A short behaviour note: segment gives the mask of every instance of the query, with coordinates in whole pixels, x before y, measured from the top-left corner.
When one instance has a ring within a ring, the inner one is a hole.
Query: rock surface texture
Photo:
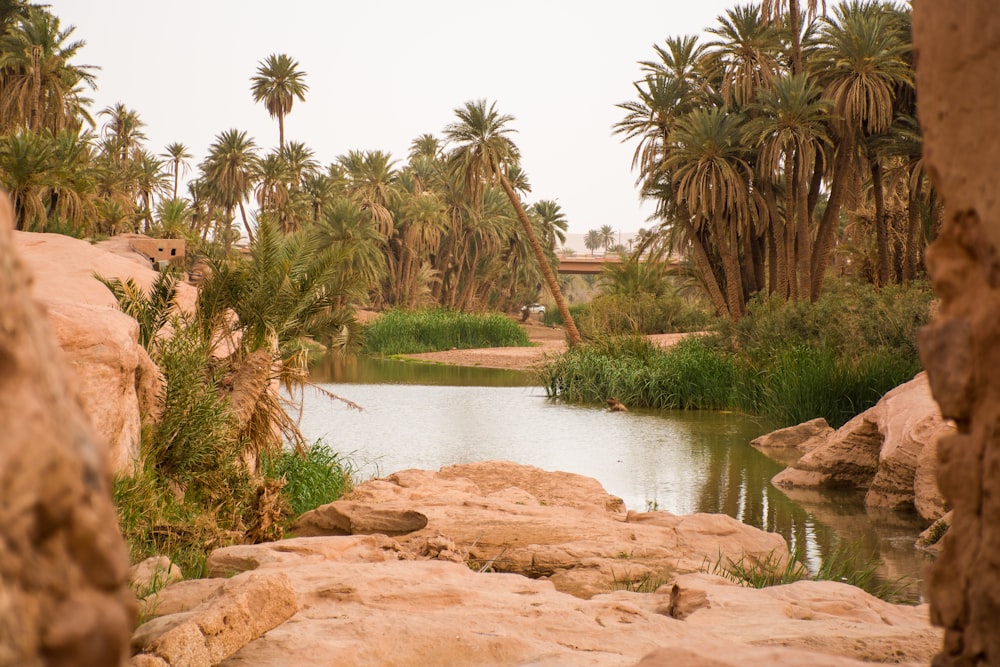
[[[84,409],[98,433],[108,444],[108,461],[113,471],[127,470],[137,457],[141,426],[140,414],[152,414],[160,380],[159,372],[138,340],[138,326],[134,319],[120,312],[110,291],[94,277],[95,273],[108,278],[133,278],[141,287],[148,288],[157,275],[142,257],[128,250],[127,239],[118,237],[97,245],[62,235],[15,232],[13,241],[34,281],[33,294],[44,308],[59,345],[66,353]],[[196,291],[189,285],[179,285],[179,302],[189,308],[193,306]]]
[[[787,488],[854,488],[866,491],[866,506],[894,510],[916,509],[926,521],[935,521],[947,511],[947,505],[935,482],[936,459],[934,455],[939,440],[954,431],[954,427],[944,420],[932,396],[926,374],[920,373],[913,380],[890,391],[872,408],[856,417],[836,431],[824,431],[819,423],[810,422],[756,439],[754,444],[766,452],[775,447],[775,442],[807,452],[772,480],[776,486]]]
[[[177,583],[161,591],[152,610],[161,616],[137,631],[134,644],[152,652],[167,634],[195,621],[207,608],[225,604],[230,586],[248,576],[286,578],[298,611],[221,662],[226,667],[341,665],[351,666],[474,665],[598,666],[759,664],[852,666],[861,664],[926,663],[940,644],[940,632],[929,625],[928,608],[891,605],[843,583],[805,581],[764,590],[745,589],[714,575],[681,572],[714,562],[721,546],[725,551],[785,548],[779,538],[711,516],[678,517],[665,513],[629,514],[592,479],[501,462],[452,466],[436,473],[412,470],[361,485],[336,514],[337,531],[345,520],[372,516],[363,506],[382,511],[376,515],[394,529],[407,525],[388,519],[407,508],[426,517],[427,526],[391,537],[381,534],[298,537],[273,543],[227,547],[213,552],[208,561],[210,579]],[[135,667],[172,665],[149,652],[133,660]]]
[[[955,420],[958,432],[938,442],[938,484],[954,510],[951,527],[943,539],[943,551],[930,572],[928,584],[934,622],[946,628],[944,647],[933,663],[938,666],[1000,665],[1000,255],[1000,132],[1000,74],[995,55],[1000,49],[1000,17],[995,0],[964,0],[950,3],[916,0],[913,4],[913,30],[925,164],[945,204],[944,227],[927,254],[928,270],[941,301],[936,320],[920,334],[921,356],[943,416]]]
[[[105,666],[121,664],[128,655],[128,634],[135,615],[135,599],[128,587],[129,562],[110,497],[105,446],[81,408],[74,378],[41,309],[31,296],[28,274],[13,241],[10,204],[0,193],[0,424],[4,425],[0,445],[0,666],[84,665]]]

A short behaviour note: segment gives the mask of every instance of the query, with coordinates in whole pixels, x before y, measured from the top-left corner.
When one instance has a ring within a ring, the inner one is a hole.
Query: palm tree
[[[24,130],[20,131],[0,137],[0,186],[10,194],[14,210],[15,229],[22,230],[30,229],[37,224],[39,231],[44,231],[47,215],[44,200],[51,184],[50,168],[53,155],[52,137],[46,132],[38,134]]]
[[[540,200],[531,207],[531,212],[536,215],[541,227],[546,247],[551,251],[555,251],[557,244],[564,245],[566,240],[566,234],[568,227],[568,222],[558,203],[551,200]]]
[[[208,155],[201,168],[212,199],[215,203],[226,211],[224,237],[227,251],[231,242],[230,226],[233,219],[233,211],[238,206],[241,212],[243,224],[252,243],[254,236],[248,222],[243,202],[251,191],[259,169],[259,159],[256,153],[256,143],[243,131],[230,129],[217,136],[215,141],[209,148]]]
[[[671,135],[673,147],[663,166],[671,174],[676,204],[686,210],[697,226],[704,226],[713,237],[715,247],[721,257],[726,284],[726,298],[729,314],[734,320],[742,317],[745,299],[739,259],[739,235],[750,221],[749,185],[752,181],[751,169],[746,160],[742,140],[744,118],[739,114],[726,113],[721,107],[694,111],[681,118]]]
[[[173,188],[173,199],[177,199],[178,194],[179,178],[182,171],[186,174],[188,167],[188,162],[193,156],[185,145],[179,142],[175,142],[168,144],[165,148],[165,152],[160,155],[165,158],[171,166],[170,173],[173,177],[174,181]]]
[[[759,103],[754,108],[759,114],[747,127],[747,143],[760,147],[757,157],[758,169],[764,182],[781,183],[784,200],[784,223],[779,226],[777,221],[772,221],[772,231],[779,251],[777,255],[778,293],[793,298],[806,298],[811,288],[812,229],[807,199],[811,176],[811,167],[815,162],[817,153],[832,145],[826,129],[830,105],[829,101],[821,99],[818,86],[804,75],[790,75],[775,79],[773,90],[761,90]]]
[[[565,324],[567,337],[570,348],[582,342],[559,285],[521,201],[507,177],[506,170],[511,164],[516,163],[520,154],[517,148],[507,135],[514,131],[506,125],[514,120],[514,116],[502,115],[496,109],[496,102],[486,107],[486,99],[473,102],[466,102],[464,107],[454,110],[459,122],[448,125],[444,130],[449,142],[456,144],[450,155],[450,163],[463,177],[465,188],[472,201],[481,201],[486,185],[498,182],[512,205],[530,243],[536,259]]]
[[[727,10],[725,16],[718,17],[719,26],[708,30],[719,39],[708,44],[709,51],[708,58],[721,80],[721,93],[725,104],[741,107],[751,104],[755,101],[758,90],[770,88],[773,80],[781,68],[779,60],[779,35],[771,24],[763,20],[758,6],[746,5]]]
[[[786,26],[790,33],[791,41],[791,62],[793,74],[803,74],[801,36],[803,15],[800,6],[799,0],[763,0],[761,7],[762,14],[774,22],[784,17]],[[809,20],[814,19],[818,14],[825,14],[826,10],[825,0],[807,0],[806,9],[806,15]]]
[[[610,225],[602,225],[599,231],[600,237],[600,244],[604,249],[606,253],[609,247],[615,243],[615,229]]]
[[[18,8],[21,17],[16,28],[0,35],[0,130],[18,125],[36,132],[46,127],[54,133],[65,128],[79,129],[82,120],[91,120],[84,109],[90,100],[83,96],[84,88],[95,89],[94,67],[85,65],[73,65],[69,63],[85,45],[84,40],[68,41],[75,30],[74,25],[62,30],[59,18],[40,7],[28,6],[26,14]]]
[[[817,299],[821,291],[839,212],[859,150],[864,149],[873,182],[873,190],[877,207],[882,196],[881,167],[879,156],[870,150],[870,138],[888,130],[893,120],[895,93],[902,87],[912,85],[913,75],[907,59],[909,44],[901,33],[897,17],[880,3],[851,0],[834,7],[834,17],[824,19],[821,26],[815,66],[824,97],[832,101],[833,126],[838,142],[836,159],[828,204],[817,233],[812,263],[812,298]],[[878,277],[880,282],[887,282],[889,273],[888,242],[884,215],[877,212],[875,224],[879,250]]]
[[[109,118],[102,129],[102,137],[104,141],[104,150],[112,159],[120,164],[124,164],[129,161],[133,153],[147,138],[142,129],[145,125],[136,111],[128,108],[123,103],[119,102],[103,109],[97,115]]]
[[[306,73],[298,70],[299,63],[286,54],[271,54],[264,61],[260,62],[255,76],[251,78],[252,85],[251,89],[255,102],[263,102],[271,117],[278,119],[279,129],[279,149],[285,146],[284,134],[284,118],[291,110],[296,97],[304,103],[308,86],[304,81]]]

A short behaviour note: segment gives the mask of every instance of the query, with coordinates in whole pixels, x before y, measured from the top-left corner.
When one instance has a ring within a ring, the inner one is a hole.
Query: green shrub
[[[365,353],[386,355],[409,354],[455,349],[464,349],[488,347],[527,346],[531,344],[524,330],[512,318],[499,314],[470,314],[443,309],[412,311],[394,309],[383,314],[365,328]]]
[[[292,519],[310,510],[338,499],[352,488],[353,465],[320,440],[308,448],[303,456],[293,451],[284,451],[272,458],[266,458],[262,461],[265,476],[274,479],[284,478],[286,483],[280,492],[287,504]]]
[[[634,407],[734,409],[765,417],[779,428],[822,416],[835,428],[876,403],[887,391],[912,378],[921,369],[915,343],[916,329],[927,321],[931,294],[925,283],[882,289],[835,282],[828,295],[813,304],[761,297],[751,303],[746,316],[737,323],[717,322],[712,335],[691,337],[665,350],[623,337],[603,337],[575,349],[548,363],[541,372],[541,381],[550,397],[574,402],[602,403],[611,395]]]

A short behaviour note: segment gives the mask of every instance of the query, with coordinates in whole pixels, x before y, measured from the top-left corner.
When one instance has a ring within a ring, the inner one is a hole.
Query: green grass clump
[[[284,478],[286,483],[280,492],[288,507],[291,519],[305,512],[338,499],[351,490],[354,467],[349,461],[331,449],[323,441],[318,441],[308,448],[303,456],[293,451],[284,451],[272,458],[266,458],[263,462],[263,468],[266,476],[275,479]]]
[[[885,289],[879,292],[870,287],[838,285],[816,304],[794,303],[767,297],[753,302],[741,322],[717,322],[712,335],[691,337],[668,349],[657,348],[641,337],[602,336],[546,364],[540,380],[550,397],[578,403],[602,403],[612,395],[630,407],[737,410],[764,417],[776,427],[789,426],[822,416],[835,428],[876,403],[887,391],[910,379],[921,369],[915,343],[916,329],[927,321],[931,294],[925,283]]]
[[[784,559],[771,552],[763,559],[747,557],[744,553],[737,559],[727,558],[720,555],[709,571],[743,586],[759,588],[786,584],[805,579],[820,581],[837,581],[857,587],[881,599],[891,602],[900,602],[905,600],[906,579],[890,581],[880,580],[876,575],[880,562],[877,553],[865,551],[859,541],[838,545],[822,564],[815,574],[811,574],[801,563],[801,554]]]
[[[500,314],[473,314],[442,309],[411,311],[395,309],[383,314],[365,328],[364,351],[370,354],[392,355],[397,354],[411,354],[456,349],[495,347],[528,346],[530,342],[524,330],[512,319]]]

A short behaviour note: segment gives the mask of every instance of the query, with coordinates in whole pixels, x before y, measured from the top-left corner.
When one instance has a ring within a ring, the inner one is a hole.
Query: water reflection
[[[911,578],[910,597],[919,596],[919,573],[924,562],[911,545],[921,526],[916,516],[875,514],[865,509],[860,494],[779,491],[768,482],[783,467],[748,445],[749,440],[768,430],[767,425],[741,415],[715,412],[639,411],[613,414],[602,408],[561,405],[547,400],[541,388],[530,386],[530,377],[522,373],[359,358],[354,360],[326,361],[311,377],[332,392],[361,404],[366,409],[360,413],[307,392],[302,428],[308,438],[324,438],[339,451],[350,454],[364,478],[408,468],[434,469],[457,463],[503,459],[547,469],[572,472],[595,478],[611,493],[622,498],[631,510],[657,508],[680,514],[698,512],[725,513],[753,526],[781,534],[814,571],[843,542],[858,542],[866,553],[881,555],[885,579]]]

